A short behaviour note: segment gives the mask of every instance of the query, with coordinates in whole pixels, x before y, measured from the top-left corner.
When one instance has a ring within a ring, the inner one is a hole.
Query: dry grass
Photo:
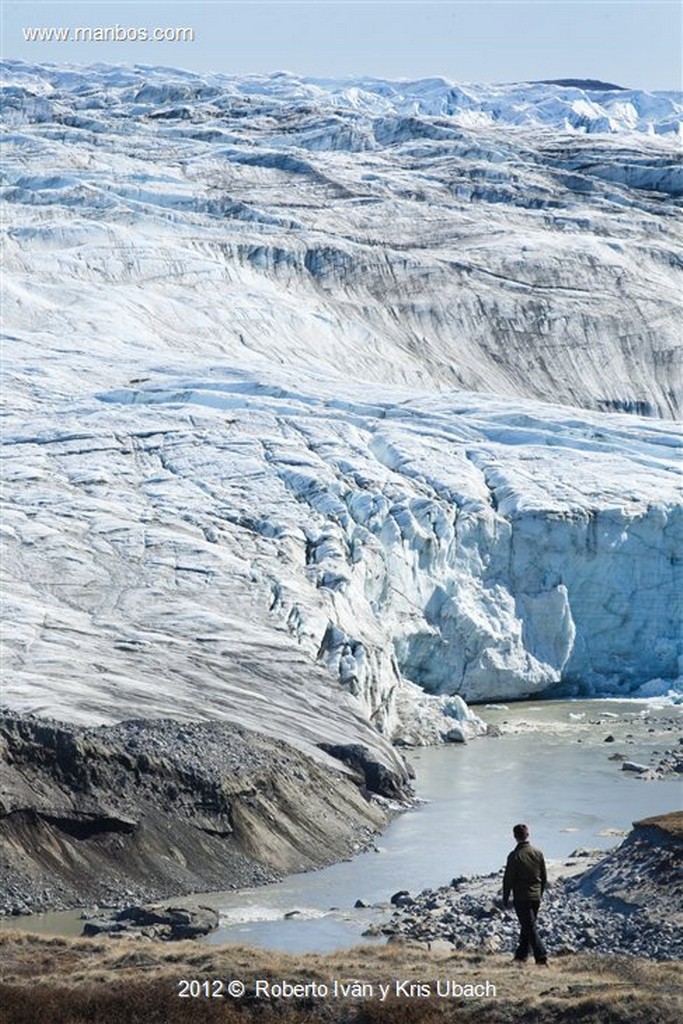
[[[683,811],[677,811],[666,814],[655,816],[634,822],[634,826],[656,826],[662,831],[672,836],[679,837],[683,837]]]
[[[175,1024],[248,1023],[276,1024],[449,1024],[453,1020],[467,1024],[676,1024],[683,1019],[683,988],[679,964],[582,954],[556,959],[548,969],[512,966],[505,955],[439,954],[404,945],[362,947],[328,956],[294,956],[243,947],[148,943],[131,940],[66,940],[10,932],[0,935],[0,1024]],[[253,981],[258,978],[306,983],[358,979],[377,986],[402,980],[433,984],[438,979],[475,984],[489,982],[496,986],[496,998],[396,998],[392,993],[382,1003],[377,995],[368,999],[337,998],[253,999]],[[248,989],[243,999],[178,999],[178,981],[182,979],[243,979]]]

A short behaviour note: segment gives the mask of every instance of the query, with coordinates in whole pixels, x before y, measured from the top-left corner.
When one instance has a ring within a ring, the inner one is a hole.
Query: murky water
[[[486,721],[515,727],[515,733],[455,746],[422,749],[408,753],[417,771],[417,792],[426,802],[397,818],[378,840],[379,852],[367,852],[349,861],[255,890],[205,894],[196,900],[218,908],[221,914],[222,927],[209,939],[212,943],[239,942],[299,952],[327,951],[358,942],[370,922],[388,918],[387,908],[354,909],[355,900],[384,904],[397,889],[418,890],[447,883],[455,875],[498,871],[513,844],[510,833],[514,822],[527,821],[533,838],[550,860],[562,860],[577,847],[606,848],[616,845],[635,819],[680,808],[683,803],[682,783],[675,779],[653,782],[638,781],[609,757],[617,751],[636,761],[647,762],[653,750],[662,751],[676,744],[683,720],[683,707],[657,707],[639,702],[587,701],[515,705],[508,709],[480,709]],[[79,913],[33,916],[11,924],[55,934],[80,934]],[[673,719],[677,722],[676,731],[664,731]],[[604,742],[609,732],[615,735],[615,743]]]

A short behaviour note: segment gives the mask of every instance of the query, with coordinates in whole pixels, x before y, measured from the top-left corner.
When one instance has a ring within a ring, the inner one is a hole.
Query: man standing
[[[543,853],[529,843],[529,828],[524,824],[516,824],[512,832],[517,843],[515,849],[508,855],[503,882],[503,903],[506,908],[509,904],[509,898],[512,891],[514,907],[520,923],[520,936],[514,959],[521,963],[528,958],[530,947],[537,964],[547,965],[547,953],[544,945],[537,932],[536,922],[541,900],[547,884],[546,866]]]

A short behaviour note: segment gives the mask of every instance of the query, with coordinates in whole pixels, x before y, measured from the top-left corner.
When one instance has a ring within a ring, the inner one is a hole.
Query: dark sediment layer
[[[354,771],[322,753],[319,762],[286,744],[228,723],[180,723],[168,720],[141,720],[88,729],[19,715],[0,715],[0,913],[17,914],[96,903],[149,902],[192,892],[251,886],[348,857],[368,844],[387,821],[392,809],[383,796],[399,797],[408,795],[408,778],[373,768],[372,758],[359,756]],[[372,791],[371,784],[376,778],[380,792]]]
[[[559,877],[546,890],[538,925],[551,954],[589,950],[596,953],[625,954],[658,960],[683,959],[683,811],[635,822],[633,830],[621,845],[582,874],[572,877]],[[391,921],[380,929],[383,933],[455,950],[514,951],[519,928],[514,911],[504,911],[501,900],[502,871],[488,876],[454,879],[451,885],[403,898]]]

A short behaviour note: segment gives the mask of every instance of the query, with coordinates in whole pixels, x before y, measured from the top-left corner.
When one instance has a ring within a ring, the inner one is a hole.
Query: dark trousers
[[[515,954],[515,960],[526,961],[531,947],[536,963],[545,963],[547,959],[547,953],[544,945],[537,932],[536,921],[540,905],[540,900],[515,900],[514,905],[520,924],[520,933],[518,945]]]

